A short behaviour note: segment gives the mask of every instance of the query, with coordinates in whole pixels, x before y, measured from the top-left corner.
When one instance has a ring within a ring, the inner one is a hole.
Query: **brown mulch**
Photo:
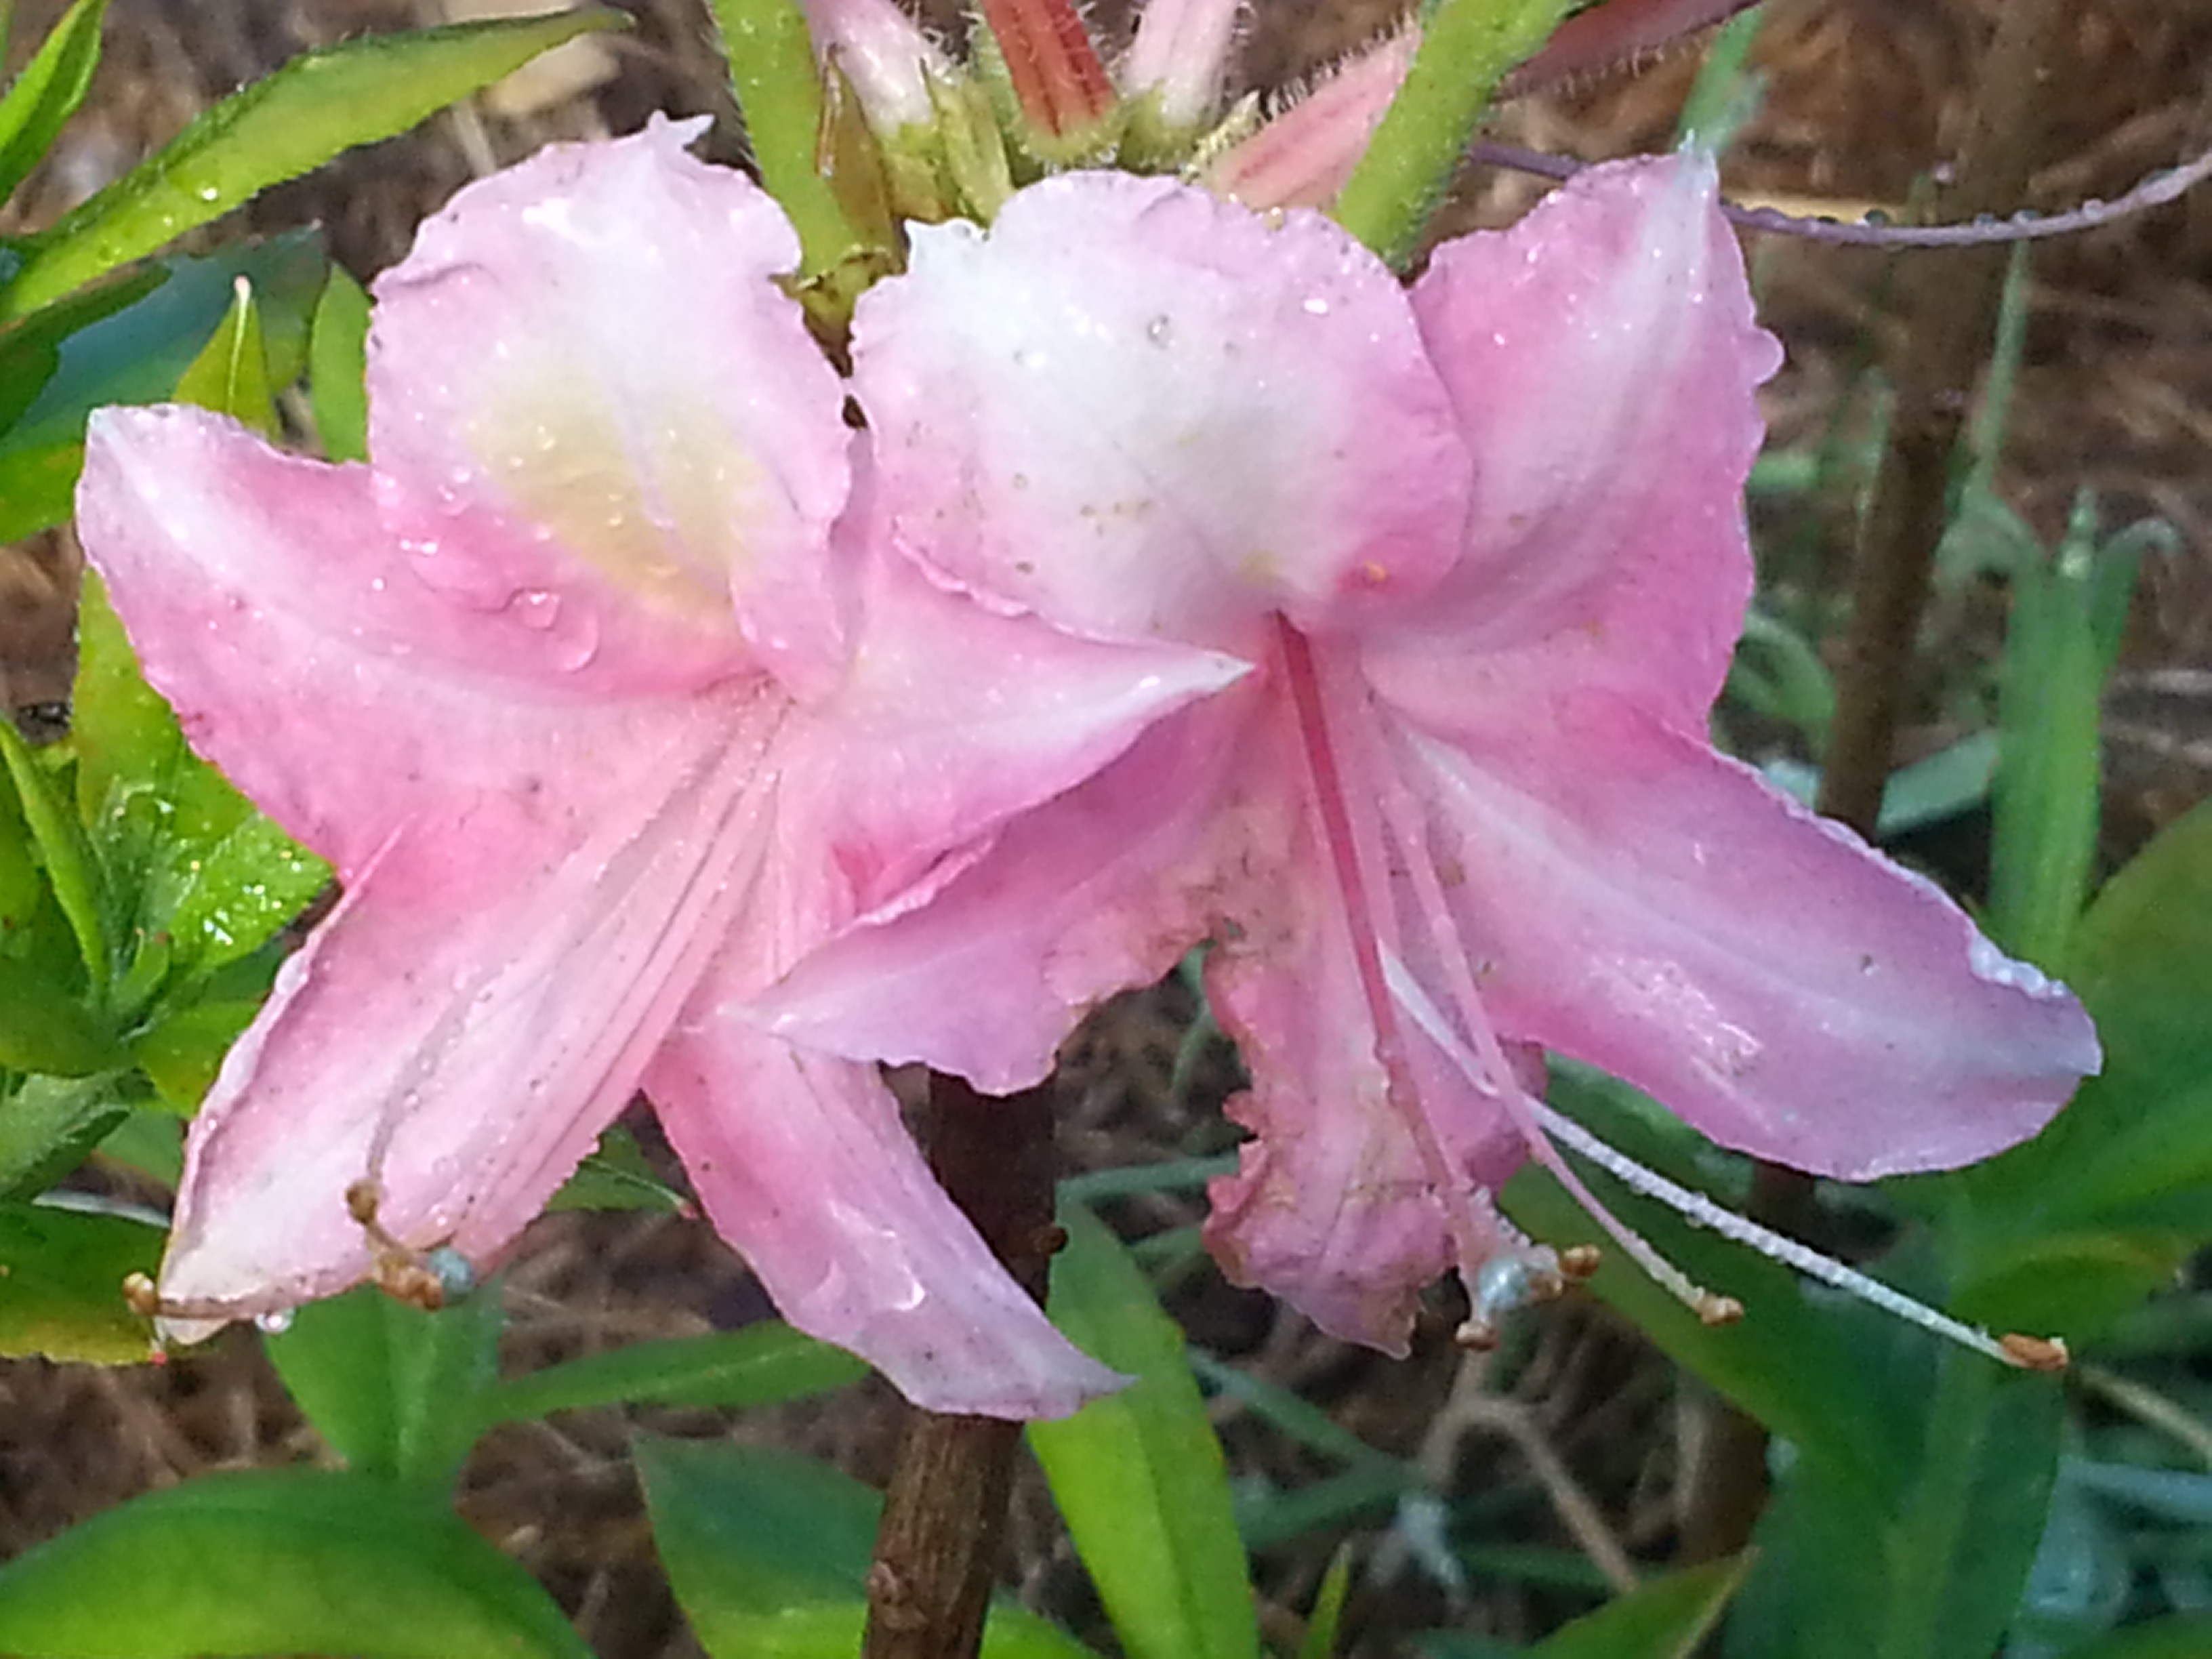
[[[2028,347],[2001,481],[2006,497],[2045,536],[2055,534],[2077,489],[2094,488],[2112,524],[2156,513],[2179,531],[2182,550],[2148,569],[2107,726],[2114,846],[2127,848],[2212,789],[2212,192],[2038,252]],[[1347,1351],[1199,1270],[1176,1292],[1200,1342],[1323,1407],[1380,1448],[1419,1460],[1442,1481],[1492,1493],[1527,1540],[1582,1550],[1601,1565],[1663,1563],[1675,1539],[1676,1402],[1670,1373],[1598,1311],[1559,1308],[1535,1322],[1505,1392],[1443,1342],[1447,1310],[1403,1365]],[[1973,67],[2000,0],[1773,0],[1759,54],[1769,94],[1726,172],[1732,193],[1847,210],[1905,204],[1962,134]],[[0,1559],[129,1495],[214,1468],[321,1457],[246,1333],[234,1332],[206,1351],[135,1372],[0,1362]],[[697,0],[631,0],[637,27],[610,44],[616,76],[594,89],[514,115],[467,108],[274,191],[216,235],[319,222],[338,258],[364,278],[402,256],[416,223],[466,180],[555,139],[631,131],[653,109],[721,117],[720,155],[737,156],[728,99]],[[209,101],[313,44],[429,20],[424,0],[115,0],[95,100],[1,230],[35,225],[168,137]],[[609,1412],[499,1433],[472,1464],[464,1509],[554,1587],[606,1659],[696,1652],[661,1588],[625,1457],[629,1419]],[[2204,0],[2082,0],[2071,71],[2047,90],[2049,131],[2029,206],[2110,197],[2212,138],[2212,4]],[[516,1364],[730,1322],[746,1305],[744,1273],[698,1225],[665,1218],[570,1215],[542,1222],[507,1283]],[[1790,350],[1769,409],[1782,442],[1809,443],[1863,389],[1866,342],[1881,334],[1890,256],[1771,240],[1754,251],[1765,313]],[[1170,1085],[1170,1060],[1188,1012],[1170,994],[1132,1001],[1096,1030],[1062,1139],[1077,1167],[1146,1161],[1218,1146],[1221,1130]],[[1401,1540],[1378,1547],[1352,1610],[1363,1653],[1385,1653],[1399,1633],[1451,1620],[1509,1638],[1537,1635],[1577,1602],[1505,1580],[1457,1589],[1425,1571]],[[0,696],[51,723],[67,694],[72,553],[60,537],[0,553]],[[1587,158],[1664,146],[1691,70],[1686,58],[1512,107],[1501,134]],[[1255,86],[1283,85],[1374,32],[1374,5],[1258,0],[1248,66]],[[832,1407],[746,1416],[738,1432],[785,1434],[871,1475],[886,1467],[890,1415],[882,1389],[863,1389]],[[1056,1611],[1093,1622],[1067,1547],[1034,1484],[1017,1503],[1017,1577]],[[1329,1471],[1226,1405],[1219,1412],[1240,1477],[1291,1486]],[[1334,1537],[1268,1553],[1261,1565],[1274,1632],[1310,1601]],[[1194,1222],[1188,1200],[1152,1200],[1118,1218],[1141,1232]],[[16,59],[61,9],[49,0],[17,7]],[[651,1419],[672,1431],[720,1431],[720,1420],[697,1413]],[[1523,187],[1483,182],[1498,203]]]

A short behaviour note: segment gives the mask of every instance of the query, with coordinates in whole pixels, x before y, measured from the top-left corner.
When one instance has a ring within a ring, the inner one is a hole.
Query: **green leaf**
[[[228,1049],[259,1012],[263,998],[209,998],[186,1006],[160,1011],[152,1024],[132,1036],[130,1055],[152,1081],[162,1102],[179,1115],[195,1112],[211,1085]]]
[[[848,1659],[858,1650],[866,1614],[866,1578],[883,1500],[875,1491],[819,1462],[772,1448],[639,1437],[634,1452],[663,1565],[696,1635],[713,1659]],[[1016,1607],[994,1607],[981,1650],[986,1659],[1088,1659],[1089,1651],[1050,1624]]]
[[[169,957],[160,967],[178,982],[206,976],[258,950],[319,892],[329,878],[328,866],[293,843],[189,748],[168,706],[145,681],[100,580],[88,574],[82,598],[72,738],[78,755],[78,810],[94,829],[112,881],[117,927],[137,938],[166,939]]]
[[[307,349],[307,315],[324,281],[325,264],[313,233],[300,231],[253,247],[228,249],[206,257],[170,258],[75,295],[0,333],[0,539],[16,539],[66,520],[71,510],[87,416],[100,405],[165,401],[234,301],[234,280],[243,274],[254,283],[273,381],[281,385],[297,376]]]
[[[848,1385],[867,1374],[864,1362],[776,1322],[763,1322],[738,1332],[643,1342],[568,1361],[498,1383],[482,1397],[484,1422],[532,1420],[556,1412],[623,1404],[651,1404],[695,1407],[754,1407],[801,1398]]]
[[[112,969],[99,872],[81,825],[48,777],[42,763],[6,718],[0,718],[0,756],[12,781],[23,817],[35,843],[50,885],[77,942],[80,956],[92,986],[104,991]]]
[[[124,1057],[112,1033],[86,1006],[81,989],[61,982],[40,963],[0,958],[0,1067],[77,1079],[115,1067]]]
[[[234,281],[234,301],[206,347],[179,378],[173,401],[198,406],[230,416],[268,438],[275,438],[278,427],[258,307],[250,279],[240,276]]]
[[[2002,756],[1992,790],[1993,830],[1989,921],[1993,939],[2008,951],[2050,969],[2060,962],[2086,899],[2101,820],[2101,715],[2104,688],[2118,650],[2141,558],[2130,548],[2100,556],[2094,499],[2086,491],[2077,497],[2067,536],[2053,562],[2024,567],[2014,578],[2012,611],[2001,676]]]
[[[195,1659],[196,1656],[346,1654],[360,1659],[453,1659],[456,1655],[500,1655],[510,1659],[591,1659],[556,1605],[520,1567],[494,1548],[436,1498],[360,1474],[296,1468],[210,1474],[115,1507],[0,1569],[0,1650],[33,1659]]]
[[[1182,1332],[1162,1310],[1146,1279],[1114,1235],[1088,1211],[1071,1205],[1065,1217],[1071,1243],[1054,1262],[1051,1309],[1055,1322],[1084,1351],[1139,1380],[1130,1388],[1093,1401],[1066,1420],[1029,1424],[1027,1436],[1121,1643],[1133,1659],[1246,1659],[1260,1652],[1252,1591],[1219,1446],[1188,1362]]]
[[[33,1198],[76,1168],[130,1109],[116,1076],[112,1074],[77,1079],[33,1075],[24,1079],[11,1095],[0,1098],[0,1197]]]
[[[155,1269],[165,1239],[161,1230],[122,1218],[19,1203],[0,1203],[0,1356],[114,1364],[144,1362],[152,1353],[151,1328],[128,1308],[120,1288],[126,1275]],[[5,1613],[0,1613],[0,1652],[27,1653],[7,1641]],[[6,1606],[6,1574],[0,1572],[0,1610]]]
[[[371,1285],[299,1308],[288,1331],[266,1338],[266,1350],[286,1388],[312,1425],[354,1470],[441,1491],[448,1490],[484,1424],[477,1402],[494,1381],[503,1316],[496,1292],[471,1293],[434,1314],[401,1302]]]
[[[1950,1179],[1973,1200],[1956,1233],[1953,1259],[1962,1301],[1979,1317],[2010,1328],[2063,1331],[2080,1340],[2139,1300],[2212,1235],[2212,1024],[2203,1015],[2212,986],[2212,803],[2172,823],[2106,887],[2075,930],[2063,968],[2097,1024],[2105,1054],[2103,1073],[2083,1083],[2069,1106],[2036,1140]]]
[[[48,890],[36,856],[31,831],[26,822],[10,775],[0,774],[0,952],[5,952],[27,937]]]
[[[163,149],[29,242],[25,264],[0,302],[0,316],[25,315],[241,204],[264,188],[301,174],[354,146],[394,136],[572,37],[622,22],[619,12],[596,10],[452,26],[349,42],[307,53],[207,112]]]
[[[2063,1397],[2056,1379],[2014,1374],[1966,1350],[1945,1349],[1930,1376],[1923,1346],[1892,1346],[1899,1359],[1884,1397],[1912,1435],[1918,1455],[1881,1491],[1841,1478],[1831,1460],[1806,1455],[1788,1469],[1753,1540],[1762,1553],[1728,1626],[1728,1652],[1737,1659],[1948,1659],[1993,1651],[2013,1615],[2036,1551],[2055,1474]]]
[[[549,1211],[585,1210],[643,1211],[679,1214],[687,1208],[686,1198],[659,1179],[631,1135],[618,1125],[604,1132],[597,1146],[548,1203]]]
[[[100,56],[101,26],[107,0],[79,0],[54,27],[0,102],[0,201],[4,201],[46,154],[60,129],[83,102]]]
[[[896,234],[888,223],[866,223],[840,190],[836,167],[823,168],[817,161],[825,132],[836,135],[835,124],[825,124],[823,86],[805,10],[797,0],[711,0],[711,8],[762,183],[784,210],[799,238],[802,252],[798,290],[804,304],[842,334],[860,289],[902,264]]]
[[[1531,1650],[1533,1659],[1690,1659],[1719,1620],[1755,1559],[1748,1553],[1656,1578],[1564,1627]]]
[[[365,386],[367,334],[371,316],[368,294],[343,267],[334,264],[314,313],[310,348],[308,384],[315,424],[325,458],[334,462],[367,460],[368,408]]]

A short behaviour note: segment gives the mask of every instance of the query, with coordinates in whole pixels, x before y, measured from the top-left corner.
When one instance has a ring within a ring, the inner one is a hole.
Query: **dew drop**
[[[1155,346],[1164,347],[1171,341],[1173,331],[1172,320],[1165,314],[1155,315],[1146,325],[1146,332],[1148,341]]]
[[[524,625],[534,631],[544,632],[551,629],[559,619],[562,609],[561,595],[549,591],[532,589],[520,592],[511,603]]]
[[[264,1312],[255,1316],[252,1322],[258,1329],[267,1334],[280,1335],[289,1330],[294,1323],[295,1311],[289,1308]]]
[[[202,202],[211,204],[221,200],[222,193],[219,186],[210,184],[201,186],[196,193]]]
[[[1327,316],[1330,312],[1330,304],[1327,299],[1318,296],[1311,296],[1304,301],[1302,307],[1306,313],[1315,316]]]

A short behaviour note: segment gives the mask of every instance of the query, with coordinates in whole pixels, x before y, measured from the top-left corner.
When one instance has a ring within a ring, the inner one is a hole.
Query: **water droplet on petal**
[[[562,611],[561,595],[549,591],[532,589],[518,592],[511,603],[524,625],[534,631],[544,632],[551,629],[558,620]]]
[[[258,1329],[268,1334],[282,1334],[289,1330],[294,1323],[295,1311],[289,1308],[264,1312],[255,1316],[252,1322]]]

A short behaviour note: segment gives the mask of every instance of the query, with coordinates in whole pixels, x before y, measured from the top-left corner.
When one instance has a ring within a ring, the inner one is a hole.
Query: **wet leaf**
[[[15,540],[67,520],[80,465],[85,422],[92,409],[111,404],[165,401],[232,304],[234,278],[244,274],[254,282],[272,380],[280,386],[296,377],[306,357],[307,316],[324,280],[325,264],[313,233],[301,232],[200,258],[174,257],[76,295],[0,333],[0,540]]]
[[[450,26],[408,33],[356,40],[304,54],[203,114],[161,150],[29,242],[23,267],[0,302],[0,315],[23,315],[228,212],[269,186],[299,175],[354,146],[394,136],[571,37],[623,22],[619,12],[592,10]]]

